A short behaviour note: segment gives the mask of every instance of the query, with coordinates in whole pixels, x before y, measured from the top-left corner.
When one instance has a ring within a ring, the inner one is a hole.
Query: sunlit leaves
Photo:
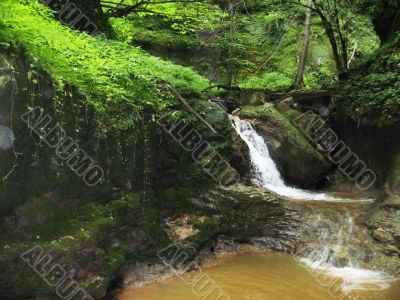
[[[108,40],[100,36],[94,37],[84,33],[76,32],[62,25],[54,19],[45,6],[33,1],[1,0],[0,5],[0,11],[4,13],[0,21],[0,36],[3,41],[14,42],[24,47],[30,56],[36,58],[38,64],[52,76],[54,80],[76,86],[79,90],[106,120],[111,114],[117,118],[109,122],[112,126],[125,128],[133,125],[141,113],[142,108],[147,105],[151,106],[156,110],[164,109],[169,98],[161,95],[160,90],[165,85],[161,82],[166,81],[181,90],[190,93],[198,93],[208,85],[208,81],[190,69],[175,65],[169,62],[151,56],[137,49],[122,43]],[[129,111],[129,118],[125,117]]]

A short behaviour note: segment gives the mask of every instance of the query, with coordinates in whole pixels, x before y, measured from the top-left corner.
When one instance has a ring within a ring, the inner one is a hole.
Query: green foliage
[[[368,59],[362,62],[352,74],[348,81],[341,83],[335,96],[332,105],[332,111],[337,115],[348,116],[354,121],[366,126],[375,126],[382,127],[397,124],[400,120],[400,34],[393,43],[384,46]]]
[[[229,34],[229,24],[226,22],[223,28],[223,33],[220,37],[220,46],[224,53],[224,60],[223,64],[226,66],[230,64],[233,66],[235,82],[241,85],[248,86],[255,88],[264,88],[265,81],[263,78],[270,80],[270,76],[263,73],[278,73],[285,76],[294,76],[296,65],[296,51],[293,47],[293,43],[297,43],[297,30],[295,26],[289,22],[284,21],[289,17],[285,13],[279,12],[258,12],[253,14],[249,14],[245,12],[235,14],[234,21],[234,27],[233,42],[231,46],[231,38]],[[233,56],[230,60],[227,54],[232,46]],[[281,86],[285,86],[284,82]]]
[[[188,48],[197,44],[195,39],[191,35],[185,34],[176,33],[170,30],[162,29],[155,30],[147,28],[140,24],[137,24],[130,20],[119,18],[112,18],[110,22],[116,34],[116,38],[121,41],[129,43],[138,44],[150,44],[154,46],[158,46],[171,48],[176,49],[183,49]]]
[[[177,3],[153,4],[146,6],[150,12],[141,13],[140,16],[146,16],[150,14],[161,15],[164,22],[170,24],[171,28],[183,34],[190,32],[195,32],[196,30],[209,29],[214,29],[218,24],[220,19],[223,14],[218,7],[207,2],[201,2],[183,3],[175,2]]]
[[[265,10],[256,10],[249,14],[247,10],[235,16],[234,53],[233,65],[236,72],[236,82],[245,87],[275,91],[285,91],[291,88],[294,81],[298,65],[298,60],[303,44],[304,20],[304,7],[298,7],[286,9],[268,6]],[[306,70],[305,88],[317,88],[323,85],[327,85],[335,79],[336,73],[328,41],[318,17],[314,17],[312,26],[311,43]],[[221,46],[226,52],[229,45],[229,39],[226,33],[222,40]],[[253,9],[262,7],[261,3],[251,2]],[[264,4],[269,4],[267,0]],[[324,72],[320,73],[321,68]]]
[[[288,90],[292,84],[293,80],[283,74],[276,72],[271,72],[269,73],[264,73],[258,76],[251,77],[248,81],[241,85],[242,87],[252,89],[262,89],[267,91],[276,92],[282,92]]]
[[[169,49],[189,49],[193,46],[205,45],[212,49],[217,47],[222,51],[217,66],[215,62],[216,57],[210,57],[208,68],[219,68],[205,73],[210,74],[219,73],[219,80],[223,83],[229,69],[233,70],[233,83],[246,87],[276,91],[286,91],[292,86],[288,81],[294,82],[299,58],[303,43],[305,8],[294,1],[282,1],[264,0],[262,1],[249,1],[235,5],[233,11],[233,21],[231,25],[226,3],[220,4],[220,8],[203,4],[200,9],[197,21],[204,19],[204,23],[199,27],[183,24],[181,19],[190,18],[195,24],[195,18],[191,11],[195,6],[187,5],[189,11],[185,10],[179,10],[180,5],[171,3],[166,6],[151,4],[158,9],[157,14],[150,12],[129,15],[129,19],[112,19],[118,37],[122,40],[140,44],[150,48],[161,47]],[[332,49],[319,16],[314,11],[313,15],[310,48],[305,71],[304,89],[312,89],[329,86],[337,79],[337,73],[332,54]],[[339,5],[340,15],[344,21],[342,27],[347,26],[345,32],[348,45],[348,55],[355,54],[352,63],[374,52],[379,45],[379,41],[368,18],[361,14],[355,5],[343,3]],[[192,33],[201,28],[207,32],[206,37],[195,37]],[[169,11],[180,12],[175,17],[167,18]],[[331,8],[331,1],[328,5],[318,2],[328,12]],[[202,67],[195,61],[194,66],[203,71]],[[187,29],[172,29],[176,26],[182,26]],[[232,26],[233,37],[229,34]],[[277,79],[271,79],[273,75],[277,75]],[[186,17],[179,17],[184,13]]]
[[[168,91],[165,81],[186,93],[198,93],[209,84],[207,80],[188,68],[178,66],[158,58],[150,56],[136,48],[129,47],[123,43],[107,40],[100,36],[93,37],[86,34],[72,31],[53,19],[48,9],[35,1],[17,1],[5,0],[0,3],[0,36],[3,41],[23,46],[35,62],[48,72],[59,86],[69,84],[78,87],[79,92],[86,96],[87,100],[97,111],[105,127],[123,129],[132,127],[141,116],[142,107],[148,106],[157,111],[165,110],[175,101]]]
[[[399,1],[397,0],[355,0],[356,8],[357,6],[361,13],[367,13],[371,15],[375,14],[376,12],[384,10],[388,7],[390,6],[395,7],[399,7]]]
[[[194,2],[185,1],[187,2],[169,2],[163,3],[159,1],[147,1],[141,5],[137,6],[138,2],[134,0],[126,0],[122,2],[125,5],[136,5],[136,11],[128,15],[129,20],[136,25],[150,25],[150,27],[160,27],[158,29],[171,29],[177,33],[182,34],[192,33],[198,30],[209,29],[215,29],[220,22],[222,16],[224,15],[217,5],[212,4],[208,1]],[[119,20],[116,24],[114,21],[114,26],[124,26]]]

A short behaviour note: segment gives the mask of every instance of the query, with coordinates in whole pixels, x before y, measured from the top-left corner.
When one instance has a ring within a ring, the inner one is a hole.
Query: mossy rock
[[[249,119],[253,120],[254,125],[259,134],[263,137],[267,144],[272,157],[276,163],[279,170],[286,181],[293,184],[297,184],[305,187],[321,183],[331,168],[331,164],[312,146],[298,129],[292,125],[290,121],[283,115],[278,112],[271,104],[254,107],[243,107],[240,113],[241,118]]]
[[[240,101],[242,106],[257,106],[265,104],[266,100],[266,96],[264,92],[257,91],[253,91],[249,90],[251,91],[246,91],[241,94],[241,98]]]

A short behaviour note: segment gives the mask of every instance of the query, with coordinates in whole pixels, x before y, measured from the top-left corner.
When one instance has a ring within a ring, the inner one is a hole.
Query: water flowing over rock
[[[287,201],[287,205],[283,205],[284,200],[280,202],[285,208],[285,213],[290,213],[291,224],[297,224],[289,228],[296,228],[297,236],[288,239],[296,243],[296,250],[301,260],[307,267],[317,270],[319,277],[323,272],[327,277],[338,278],[342,280],[341,289],[346,295],[356,290],[369,289],[374,290],[387,289],[395,279],[383,271],[393,272],[393,268],[383,263],[385,257],[371,238],[367,229],[363,224],[368,211],[373,205],[373,201],[354,201],[334,198],[325,194],[317,194],[291,187],[286,185],[274,161],[270,156],[268,147],[261,136],[256,132],[250,123],[233,116],[232,118],[235,129],[248,146],[252,169],[252,174],[254,183],[287,198],[301,200],[297,207],[294,201]],[[255,242],[264,241],[271,249],[278,248],[272,246],[276,240],[272,239],[267,230],[264,237],[251,240]],[[393,266],[398,265],[395,260],[391,260]],[[297,210],[297,214],[292,212]]]
[[[297,199],[331,200],[334,198],[327,195],[308,192],[286,185],[275,163],[271,157],[269,150],[264,140],[254,129],[248,121],[241,120],[237,117],[232,117],[235,129],[249,147],[254,181],[257,185],[265,187],[273,191],[282,196]]]
[[[303,135],[286,117],[281,114],[270,104],[254,107],[243,107],[239,116],[241,119],[250,120],[253,124],[254,128],[267,144],[271,156],[284,179],[290,183],[305,187],[311,186],[322,182],[330,170],[331,165],[307,140]]]

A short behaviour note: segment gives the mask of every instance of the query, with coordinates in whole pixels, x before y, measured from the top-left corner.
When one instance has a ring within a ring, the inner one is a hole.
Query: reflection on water
[[[376,290],[357,290],[347,295],[339,296],[338,292],[342,283],[340,277],[336,280],[330,280],[330,285],[322,286],[317,280],[314,275],[293,257],[289,255],[271,252],[266,254],[256,253],[249,253],[238,255],[225,256],[212,263],[205,266],[202,270],[233,300],[360,300],[400,300],[400,282],[393,283],[388,289]],[[205,297],[201,298],[194,294],[191,286],[186,285],[182,279],[174,278],[164,282],[123,292],[118,296],[118,300],[215,300]],[[197,276],[199,272],[192,272],[183,276]],[[217,300],[226,300],[224,297]]]

